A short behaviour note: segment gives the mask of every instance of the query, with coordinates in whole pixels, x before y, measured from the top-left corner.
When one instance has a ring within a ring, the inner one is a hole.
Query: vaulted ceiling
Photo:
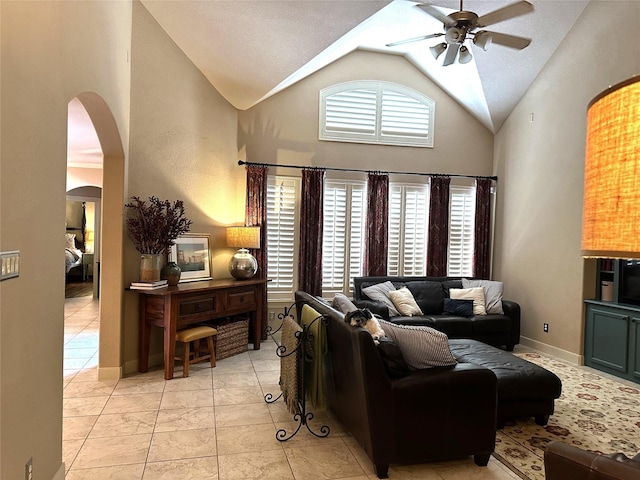
[[[386,43],[443,31],[443,24],[414,5],[419,2],[404,0],[274,0],[266,1],[196,0],[170,1],[142,0],[143,4],[160,25],[222,95],[239,110],[246,109],[356,49],[364,49],[395,55],[403,55],[465,107],[488,128],[495,133],[570,30],[589,0],[531,0],[535,12],[492,25],[489,30],[532,38],[531,45],[520,51],[492,44],[486,52],[474,45],[471,49],[474,60],[466,65],[457,64],[441,67],[442,59],[434,59],[428,47],[443,41],[437,38],[390,48]],[[483,15],[518,0],[465,0],[462,9]],[[447,14],[460,9],[460,0],[424,0],[429,4],[439,7]]]
[[[456,100],[491,131],[497,132],[529,86],[562,42],[590,0],[530,0],[534,7],[534,12],[492,25],[489,30],[532,38],[531,44],[522,51],[492,44],[487,51],[471,45],[473,61],[463,65],[458,63],[445,67],[430,54],[429,47],[443,41],[437,38],[391,47],[385,45],[396,41],[443,31],[443,24],[417,7],[417,1],[401,0],[192,0],[171,1],[141,0],[145,7],[177,45],[220,93],[239,110],[247,109],[356,49],[362,49],[392,55],[402,55]],[[484,15],[518,0],[464,0],[463,9]],[[83,149],[89,153],[92,147],[86,145],[86,138],[75,134],[73,111],[82,122],[82,106],[70,105],[69,151]],[[423,0],[447,14],[460,9],[460,0]],[[92,162],[89,157],[75,156],[78,166]]]

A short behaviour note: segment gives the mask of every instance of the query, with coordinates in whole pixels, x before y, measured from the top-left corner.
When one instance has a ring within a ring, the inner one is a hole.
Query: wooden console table
[[[148,369],[148,362],[151,326],[158,326],[164,328],[164,378],[168,380],[173,378],[175,351],[175,335],[177,330],[191,324],[244,313],[250,313],[253,327],[252,336],[255,351],[260,349],[261,332],[263,319],[264,297],[267,279],[254,279],[241,281],[230,279],[223,279],[179,284],[174,287],[168,287],[155,290],[136,290],[139,294],[139,349],[138,370],[145,373]]]

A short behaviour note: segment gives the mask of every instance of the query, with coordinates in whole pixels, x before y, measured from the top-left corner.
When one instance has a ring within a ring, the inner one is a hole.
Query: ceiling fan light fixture
[[[430,47],[430,50],[435,59],[439,59],[438,58],[447,48],[447,44],[443,42],[434,46]]]
[[[476,33],[473,39],[473,43],[479,47],[486,51],[492,42],[492,38],[491,34],[485,31],[481,31]]]
[[[459,57],[458,59],[459,63],[464,64],[469,63],[472,59],[473,58],[470,51],[468,50],[466,46],[462,46],[460,49],[459,53]]]
[[[456,27],[451,27],[446,30],[445,37],[447,43],[462,43],[465,39],[466,35],[466,31],[464,29]]]

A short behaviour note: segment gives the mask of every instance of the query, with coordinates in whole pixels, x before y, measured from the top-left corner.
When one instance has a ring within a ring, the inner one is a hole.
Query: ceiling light
[[[440,43],[440,44],[430,47],[431,52],[436,60],[438,58],[447,48],[447,44],[445,43]]]
[[[640,180],[640,96],[640,76],[636,76],[607,89],[592,100],[588,106],[587,121],[582,236],[582,255],[588,257],[640,258],[640,237],[637,232],[640,221],[640,196],[637,191]]]
[[[460,49],[459,53],[459,57],[458,59],[459,63],[464,64],[469,63],[472,59],[473,58],[469,50],[464,46],[463,45]]]
[[[475,34],[473,39],[473,43],[479,47],[486,51],[492,42],[492,37],[490,33],[485,31],[480,31]]]

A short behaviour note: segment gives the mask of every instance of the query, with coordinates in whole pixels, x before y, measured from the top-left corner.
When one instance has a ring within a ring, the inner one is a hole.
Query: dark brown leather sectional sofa
[[[628,458],[621,454],[612,454],[604,455],[587,451],[559,441],[554,441],[547,446],[544,457],[546,480],[640,480],[640,454],[632,458]]]
[[[519,344],[520,334],[520,319],[521,311],[518,303],[503,299],[502,304],[504,314],[496,314],[463,316],[443,313],[443,300],[448,296],[449,288],[462,288],[462,277],[423,277],[401,276],[376,276],[374,277],[354,277],[354,287],[353,302],[360,308],[367,307],[374,313],[385,319],[397,324],[427,326],[446,333],[449,338],[455,338],[474,339],[493,346],[504,346],[508,351],[512,351],[515,345]],[[366,287],[389,281],[399,288],[407,285],[416,298],[417,303],[421,306],[425,314],[420,316],[400,316],[390,317],[388,308],[380,302],[374,301],[367,297],[361,290]]]
[[[326,328],[328,353],[324,358],[324,385],[328,406],[342,425],[357,441],[372,461],[378,478],[387,478],[390,464],[408,464],[455,459],[473,455],[477,465],[485,466],[495,446],[497,399],[496,375],[489,369],[469,363],[459,363],[452,367],[440,367],[412,371],[402,378],[391,379],[371,335],[362,328],[354,328],[344,322],[344,315],[324,302],[304,292],[295,292],[299,319],[303,303],[331,319]]]

